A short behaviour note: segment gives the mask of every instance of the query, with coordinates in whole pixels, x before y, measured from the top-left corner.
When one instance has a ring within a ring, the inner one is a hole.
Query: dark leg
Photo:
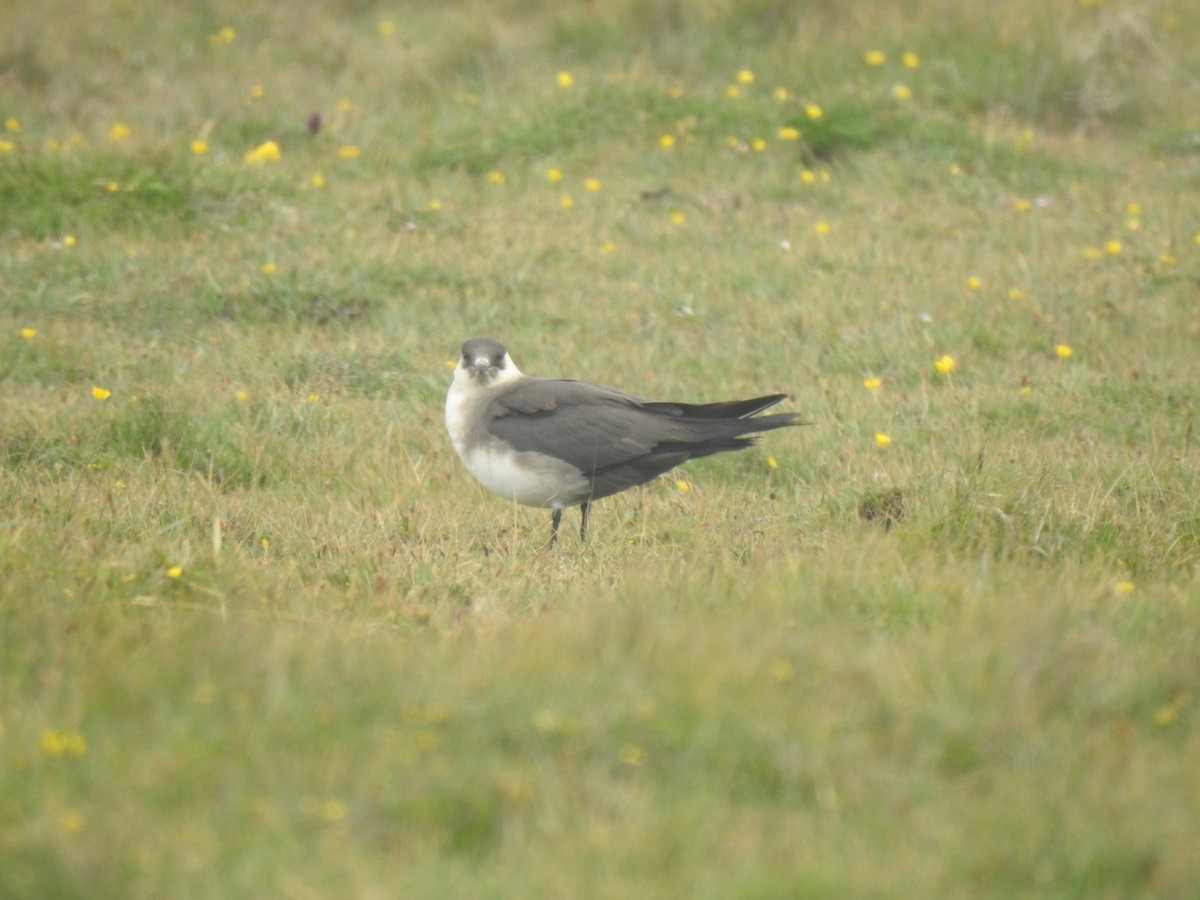
[[[580,538],[581,542],[586,541],[586,533],[590,507],[590,501],[584,500],[581,505],[581,517]]]
[[[563,511],[561,507],[554,507],[552,511],[552,532],[550,540],[547,545],[547,549],[553,547],[556,541],[559,527],[561,522]]]

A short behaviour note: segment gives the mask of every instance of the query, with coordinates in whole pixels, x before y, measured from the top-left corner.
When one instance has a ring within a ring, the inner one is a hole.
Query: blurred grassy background
[[[1200,497],[1194,429],[1200,328],[1199,10],[1181,0],[1048,3],[512,2],[265,4],[17,1],[0,36],[0,889],[2,897],[780,896],[1190,896],[1197,880]],[[787,390],[813,427],[771,436],[755,451],[707,460],[596,507],[590,539],[543,552],[549,516],[489,497],[454,460],[442,423],[443,396],[460,340],[477,333],[503,338],[526,372],[594,379],[650,396],[696,401]]]

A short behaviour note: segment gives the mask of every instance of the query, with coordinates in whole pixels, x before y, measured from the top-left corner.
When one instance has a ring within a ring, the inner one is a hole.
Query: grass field
[[[1200,352],[1200,7],[1188,0],[842,3],[743,0],[377,4],[15,0],[0,37],[0,898],[608,897],[1200,897]],[[480,333],[504,339],[525,372],[586,378],[657,398],[704,401],[786,390],[811,426],[769,434],[755,450],[703,460],[595,507],[586,545],[570,529],[548,554],[549,515],[489,496],[454,458],[441,417],[458,343]]]

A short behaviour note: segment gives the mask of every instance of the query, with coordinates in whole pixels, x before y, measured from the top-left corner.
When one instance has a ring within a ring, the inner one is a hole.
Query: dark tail
[[[794,426],[811,425],[813,422],[801,421],[798,413],[780,413],[750,419],[746,421],[745,425],[754,427],[746,427],[744,433],[751,433],[762,432],[783,427]]]
[[[775,394],[752,399],[717,402],[706,404],[692,404],[668,402],[650,402],[641,404],[644,408],[652,412],[685,419],[701,421],[740,419],[748,418],[771,407],[788,398],[788,394]],[[793,414],[781,414],[777,416],[767,417],[758,421],[788,417],[795,419]],[[782,423],[764,426],[764,430],[786,424]]]
[[[688,458],[695,458],[721,452],[748,448],[756,442],[758,433],[784,427],[812,424],[801,420],[798,413],[779,413],[765,416],[753,417],[747,414],[740,417],[709,417],[690,415],[678,417],[673,424],[676,430],[671,439],[660,442],[656,447],[656,451],[669,453],[676,452],[686,453]],[[769,399],[768,406],[778,402],[783,396],[750,401],[735,401],[729,404],[713,404],[709,406],[737,407],[741,404],[754,404]]]

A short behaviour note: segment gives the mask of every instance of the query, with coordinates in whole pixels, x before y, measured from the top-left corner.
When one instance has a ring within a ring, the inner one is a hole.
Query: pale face
[[[455,384],[465,388],[469,385],[473,388],[496,386],[511,380],[521,374],[513,362],[503,344],[490,338],[474,338],[464,342],[459,362],[454,375]]]
[[[522,376],[502,343],[489,338],[473,338],[463,343],[460,359],[454,370],[452,381],[448,392],[445,413],[447,427],[454,445],[461,456],[465,453],[475,411],[481,409],[480,404],[486,404],[492,391]]]

